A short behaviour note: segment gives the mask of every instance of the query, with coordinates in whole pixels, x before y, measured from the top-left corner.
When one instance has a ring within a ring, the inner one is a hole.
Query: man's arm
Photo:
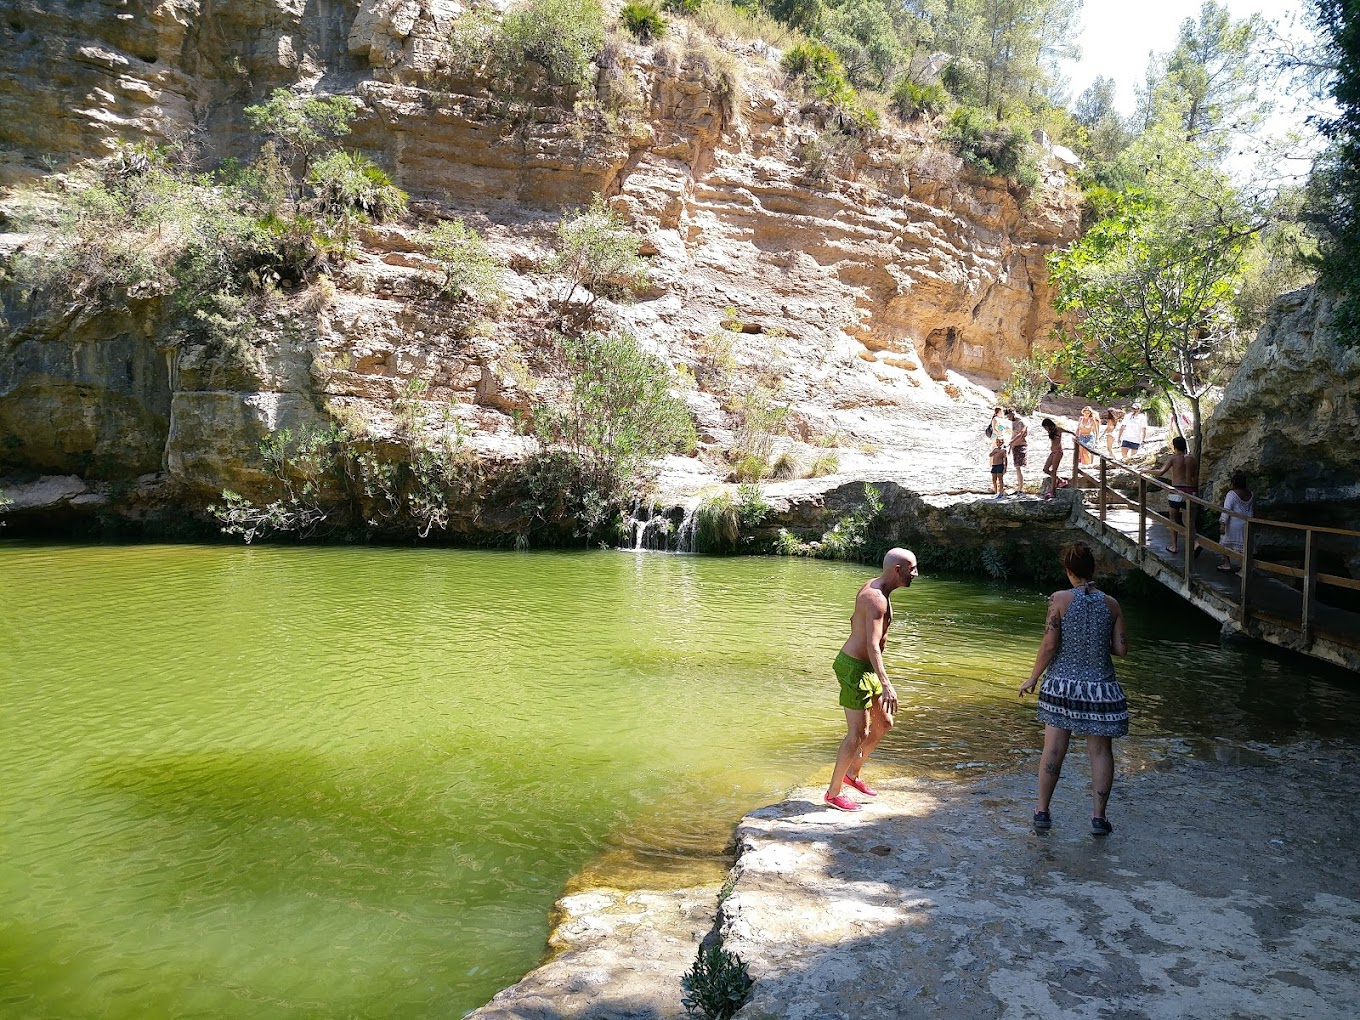
[[[882,656],[882,648],[886,638],[887,604],[887,596],[871,590],[860,596],[867,600],[866,615],[868,624],[867,649],[870,663],[883,688],[882,700],[884,709],[890,716],[896,713],[898,702],[895,691],[887,675]]]

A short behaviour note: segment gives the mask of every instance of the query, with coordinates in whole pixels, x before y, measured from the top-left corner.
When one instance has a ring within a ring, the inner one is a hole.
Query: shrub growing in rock
[[[703,501],[695,510],[695,548],[699,553],[720,554],[737,552],[741,545],[741,536],[762,524],[772,510],[759,486],[753,483],[738,484],[735,494],[724,492]]]
[[[547,266],[549,271],[564,278],[564,287],[559,302],[562,309],[584,320],[600,296],[629,297],[646,284],[647,264],[640,254],[641,238],[597,195],[591,206],[563,217],[558,226],[558,250]]]
[[[319,207],[323,211],[347,221],[355,215],[378,222],[389,220],[406,212],[407,195],[393,184],[390,177],[372,161],[358,153],[337,150],[318,160],[308,173],[308,182],[314,190]]]
[[[625,5],[620,12],[620,21],[635,38],[642,42],[649,42],[665,34],[666,24],[657,7],[650,3],[634,1]]]
[[[1012,361],[1013,374],[999,395],[999,399],[1011,406],[1021,415],[1033,414],[1052,386],[1053,358],[1039,353],[1034,353],[1023,359]]]
[[[700,946],[693,967],[682,977],[683,1001],[688,1016],[710,1020],[730,1020],[745,1002],[754,983],[750,977],[746,965],[737,955],[726,950],[719,939]]]
[[[481,236],[459,218],[440,222],[427,236],[430,254],[445,275],[440,290],[454,297],[466,297],[481,301],[491,300],[501,292],[503,269],[500,263],[490,252]]]
[[[1002,124],[985,112],[974,107],[962,106],[955,110],[940,137],[952,145],[957,153],[968,163],[984,174],[1007,176],[1032,186],[1038,180],[1030,149],[1030,140],[1024,129],[1016,125]]]
[[[670,393],[670,369],[662,359],[644,350],[630,332],[623,331],[605,335],[589,333],[580,338],[559,336],[557,347],[566,381],[565,390],[554,403],[543,399],[532,410],[531,425],[545,452],[530,469],[541,499],[534,513],[547,525],[574,518],[577,533],[592,537],[625,507],[636,503],[652,480],[651,462],[665,454],[691,449],[696,441],[693,425],[684,402]]]
[[[923,115],[934,115],[942,112],[948,107],[950,100],[948,93],[940,83],[919,84],[906,77],[902,77],[894,87],[891,96],[891,104],[900,117],[909,120]]]
[[[539,69],[544,89],[555,99],[572,102],[579,94],[592,88],[595,76],[594,62],[603,47],[605,31],[604,10],[600,0],[527,0],[512,7],[499,21],[487,11],[474,11],[459,20],[450,42],[456,71],[485,74],[499,92],[520,93],[534,82],[531,68]]]

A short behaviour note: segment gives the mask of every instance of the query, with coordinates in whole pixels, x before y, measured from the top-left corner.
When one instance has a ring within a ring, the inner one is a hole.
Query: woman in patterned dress
[[[1129,718],[1125,695],[1115,676],[1111,655],[1126,656],[1127,639],[1122,611],[1117,601],[1094,587],[1095,559],[1085,542],[1077,542],[1064,548],[1060,559],[1073,588],[1051,595],[1044,636],[1030,678],[1019,689],[1020,697],[1034,690],[1042,673],[1037,719],[1045,725],[1045,739],[1038,777],[1038,802],[1033,825],[1040,830],[1051,827],[1050,804],[1073,733],[1086,736],[1091,765],[1093,810],[1092,833],[1103,836],[1113,831],[1105,815],[1113,777],[1112,737],[1127,735]]]

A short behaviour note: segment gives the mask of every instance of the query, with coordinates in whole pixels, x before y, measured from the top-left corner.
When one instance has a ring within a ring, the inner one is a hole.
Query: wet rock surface
[[[1360,931],[1360,902],[1354,880],[1360,752],[1348,744],[1309,744],[1280,748],[1222,743],[1193,748],[1185,742],[1135,741],[1120,745],[1110,837],[1091,837],[1084,757],[1075,749],[1053,806],[1054,829],[1037,834],[1030,825],[1037,749],[1016,771],[972,783],[897,778],[880,784],[880,797],[855,815],[823,808],[820,788],[796,791],[788,800],[750,814],[738,827],[739,856],[717,919],[727,947],[747,962],[756,983],[742,1018],[1074,1018],[1350,1018],[1360,1009],[1360,980],[1352,950]],[[564,900],[566,919],[558,930],[563,953],[474,1016],[504,1018],[681,1017],[679,981],[705,928],[698,903],[713,911],[717,890],[628,896],[607,891]]]

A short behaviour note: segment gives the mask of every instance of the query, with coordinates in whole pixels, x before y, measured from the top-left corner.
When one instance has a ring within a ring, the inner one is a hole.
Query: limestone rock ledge
[[[1134,741],[1121,745],[1120,772],[1111,814],[1117,832],[1103,840],[1090,837],[1080,757],[1054,803],[1055,828],[1043,835],[1030,829],[1035,752],[1020,770],[969,783],[896,778],[880,785],[880,797],[855,816],[825,809],[811,788],[746,817],[737,828],[739,856],[717,914],[724,945],[745,960],[756,982],[743,1020],[895,1020],[903,1016],[951,1019],[1230,1016],[1341,1020],[1360,1011],[1352,950],[1360,931],[1360,904],[1351,875],[1360,815],[1360,748],[1314,743],[1284,748],[1216,743],[1205,761],[1187,741]],[[679,1018],[679,977],[690,964],[717,891],[688,890],[672,895],[589,893],[563,901],[569,917],[556,936],[566,951],[474,1014],[479,1020]]]
[[[1215,494],[1223,493],[1233,470],[1244,470],[1251,477],[1260,499],[1275,504],[1360,504],[1360,349],[1344,349],[1333,339],[1329,326],[1336,299],[1312,287],[1280,297],[1272,308],[1267,322],[1249,348],[1208,423],[1206,476]]]

